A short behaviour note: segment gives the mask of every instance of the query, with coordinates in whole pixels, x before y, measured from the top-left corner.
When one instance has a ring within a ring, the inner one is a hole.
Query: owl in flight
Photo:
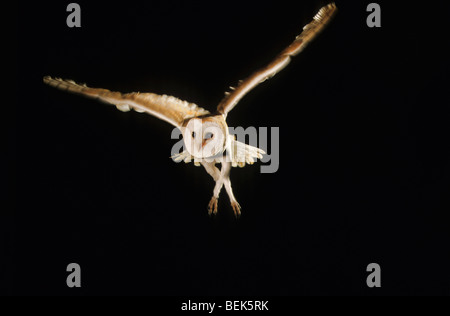
[[[265,67],[257,71],[226,93],[215,112],[211,113],[195,104],[180,100],[174,97],[149,93],[126,93],[114,92],[104,89],[91,88],[84,85],[80,85],[70,80],[64,80],[47,76],[43,78],[45,83],[56,88],[99,100],[103,102],[115,105],[120,111],[128,111],[132,109],[138,112],[146,112],[170,123],[181,130],[186,150],[172,157],[176,162],[183,161],[188,162],[193,161],[197,165],[202,165],[215,181],[213,195],[208,206],[209,215],[217,213],[219,193],[224,185],[235,214],[238,218],[241,213],[241,208],[233,193],[229,176],[231,167],[242,166],[246,164],[253,164],[256,159],[261,159],[264,151],[258,148],[237,141],[233,135],[229,135],[229,131],[226,121],[227,115],[248,92],[264,81],[270,78],[287,66],[292,57],[300,53],[326,26],[337,11],[335,4],[331,3],[321,8],[310,23],[304,27],[302,33],[269,64]],[[216,167],[217,163],[221,163],[221,170]]]

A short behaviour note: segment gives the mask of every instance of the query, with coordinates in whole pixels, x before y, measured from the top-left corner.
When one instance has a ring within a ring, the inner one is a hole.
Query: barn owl
[[[242,167],[246,164],[253,164],[257,159],[261,159],[265,153],[263,150],[237,141],[234,135],[230,135],[226,121],[227,115],[249,91],[266,80],[272,77],[288,65],[291,59],[303,50],[329,22],[337,10],[335,4],[331,3],[321,8],[310,23],[305,26],[300,35],[269,64],[265,67],[255,72],[245,80],[241,80],[235,88],[231,87],[231,92],[225,92],[225,96],[218,105],[216,111],[212,113],[192,103],[180,100],[171,96],[148,93],[128,93],[124,94],[103,89],[92,88],[78,84],[70,80],[64,80],[47,76],[43,78],[45,83],[56,88],[99,100],[114,105],[121,111],[133,110],[150,114],[173,125],[181,130],[185,151],[172,157],[176,161],[193,162],[197,165],[203,165],[207,172],[215,180],[213,195],[208,205],[208,211],[209,215],[217,213],[219,195],[224,185],[230,200],[235,216],[239,217],[241,213],[241,208],[233,193],[229,175],[231,168],[238,166]],[[220,171],[215,165],[221,164]]]

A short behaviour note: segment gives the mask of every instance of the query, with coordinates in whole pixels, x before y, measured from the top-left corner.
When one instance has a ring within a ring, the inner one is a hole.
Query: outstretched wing
[[[303,29],[302,33],[296,37],[295,41],[278,55],[270,64],[256,72],[246,79],[240,82],[236,88],[232,88],[233,91],[227,92],[225,97],[219,104],[217,108],[218,112],[226,116],[234,107],[248,92],[261,83],[272,77],[288,65],[292,57],[300,53],[324,28],[326,26],[337,11],[336,5],[332,3],[321,8],[318,13],[314,16],[313,21],[306,25]]]
[[[190,118],[210,114],[204,109],[199,107],[195,104],[180,100],[174,97],[163,95],[159,95],[151,93],[131,93],[123,94],[119,92],[114,92],[104,89],[90,88],[85,85],[80,85],[72,81],[48,77],[44,77],[44,82],[56,88],[99,100],[103,102],[112,104],[122,111],[128,111],[133,109],[140,113],[145,112],[166,121],[179,128],[182,126],[184,121]]]

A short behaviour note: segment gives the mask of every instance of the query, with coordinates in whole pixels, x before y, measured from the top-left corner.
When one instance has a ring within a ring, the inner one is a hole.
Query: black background
[[[260,174],[260,164],[231,171],[234,192],[244,211],[240,220],[235,220],[225,192],[220,196],[218,217],[209,219],[206,209],[215,183],[202,168],[172,162],[170,155],[172,126],[155,118],[134,112],[121,113],[113,107],[44,86],[41,78],[46,75],[71,79],[96,87],[126,92],[139,91],[173,95],[213,111],[227,88],[268,62],[295,37],[325,2],[321,1],[152,1],[141,2],[81,1],[82,28],[66,27],[68,1],[27,3],[20,0],[18,8],[16,125],[12,133],[15,170],[11,182],[15,207],[6,226],[7,238],[3,272],[7,294],[54,295],[384,295],[450,295],[449,224],[449,140],[448,53],[444,29],[448,11],[446,5],[382,2],[382,28],[371,29],[366,26],[368,0],[353,4],[337,2],[339,13],[327,29],[281,73],[252,91],[227,117],[229,126],[280,127],[280,169],[275,174]],[[82,289],[69,289],[66,285],[67,265],[75,261],[82,266]],[[368,263],[379,263],[382,270],[382,288],[370,290],[366,285]]]

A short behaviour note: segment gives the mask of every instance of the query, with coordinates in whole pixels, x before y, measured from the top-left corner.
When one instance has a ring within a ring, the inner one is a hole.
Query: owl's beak
[[[204,145],[202,141],[202,144],[199,144],[195,145],[199,148],[197,148],[198,152],[202,152],[203,151],[203,147]]]

